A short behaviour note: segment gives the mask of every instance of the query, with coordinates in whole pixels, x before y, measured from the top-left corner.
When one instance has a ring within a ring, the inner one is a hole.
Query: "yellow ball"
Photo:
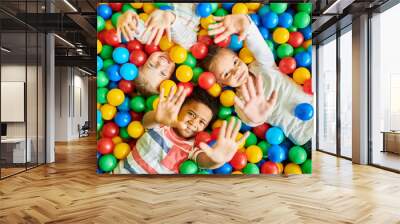
[[[222,105],[226,107],[230,107],[234,105],[234,101],[235,97],[236,96],[234,91],[230,90],[226,90],[222,92],[220,96],[220,101]]]
[[[101,108],[101,104],[99,103],[97,103],[97,109],[100,109]]]
[[[237,150],[243,153],[244,153],[246,152],[246,148],[240,148]]]
[[[311,78],[311,75],[308,69],[303,67],[300,67],[296,69],[293,74],[293,78],[296,83],[301,85],[304,84],[305,81]]]
[[[123,91],[119,89],[111,89],[107,94],[107,100],[110,105],[117,106],[121,105],[124,102],[125,96]]]
[[[278,29],[277,27],[273,33],[273,39],[276,43],[281,44],[286,43],[289,39],[290,34],[288,30],[286,28],[278,27]]]
[[[141,13],[140,12],[139,17],[142,21],[146,22],[149,16],[150,15],[145,13]]]
[[[302,174],[302,171],[299,165],[294,163],[290,163],[286,165],[284,169],[284,174],[288,175],[295,174]]]
[[[232,10],[232,14],[246,14],[248,13],[248,9],[244,3],[237,3],[233,6]]]
[[[260,5],[260,3],[245,3],[245,4],[248,9],[249,10],[250,10],[254,11],[259,9]]]
[[[240,172],[242,171],[233,171],[232,174],[239,174],[239,175],[244,173]]]
[[[106,20],[105,27],[106,30],[110,30],[115,28],[114,27],[111,21],[112,20]]]
[[[130,3],[133,8],[138,9],[142,8],[143,7],[143,3]]]
[[[171,48],[174,44],[173,42],[169,41],[167,37],[165,36],[164,35],[161,39],[159,44],[160,48],[162,51],[166,51]]]
[[[222,126],[223,120],[218,119],[218,120],[215,121],[212,126],[212,129],[214,129],[218,128]]]
[[[151,14],[155,9],[154,5],[152,4],[154,3],[144,3],[143,6],[143,11],[148,14]]]
[[[191,67],[187,65],[181,65],[177,68],[176,73],[176,78],[181,82],[188,82],[192,79],[193,75],[193,72]]]
[[[303,48],[306,49],[312,44],[312,39],[310,39],[305,41],[304,41],[302,45]]]
[[[198,36],[201,36],[208,35],[208,30],[206,29],[202,29],[198,32]]]
[[[258,163],[262,158],[263,154],[261,148],[255,145],[254,145],[247,147],[246,152],[247,160],[252,163]]]
[[[112,140],[115,145],[120,143],[123,142],[121,137],[117,136],[116,136],[112,138]]]
[[[101,106],[100,110],[102,115],[102,118],[105,120],[112,120],[114,117],[117,111],[116,107],[109,104],[103,104],[105,105]]]
[[[283,170],[283,164],[281,163],[276,163],[277,167],[278,165],[278,170],[279,174],[282,174]]]
[[[239,57],[244,63],[248,64],[254,61],[254,58],[252,54],[249,49],[245,47],[246,48],[242,48],[239,53]]]
[[[127,129],[128,135],[136,139],[140,137],[144,132],[144,128],[140,122],[138,121],[133,121],[128,125]]]
[[[220,94],[222,89],[220,85],[216,83],[214,83],[207,91],[210,95],[214,97],[218,97]]]
[[[160,92],[163,87],[164,91],[164,96],[168,96],[170,92],[172,87],[175,86],[174,94],[175,92],[176,94],[176,85],[174,81],[170,80],[164,80],[160,85]]]
[[[244,135],[239,132],[235,140],[238,141],[243,137],[243,136]],[[245,141],[237,147],[239,148],[237,149],[242,149],[244,147],[245,143]]]
[[[213,19],[213,15],[211,15],[205,18],[201,18],[200,21],[201,26],[203,29],[208,30],[208,26],[211,24],[215,23],[215,20]]]
[[[98,39],[97,41],[97,54],[100,54],[102,50],[102,44]]]
[[[152,107],[153,105],[153,110],[156,110],[159,102],[159,97],[157,97],[153,102]]]
[[[119,159],[125,159],[128,155],[131,150],[130,145],[126,143],[119,143],[115,145],[113,153],[116,158]]]
[[[178,45],[172,47],[169,52],[169,55],[172,61],[178,64],[180,64],[184,62],[186,60],[187,56],[187,51],[182,47]]]

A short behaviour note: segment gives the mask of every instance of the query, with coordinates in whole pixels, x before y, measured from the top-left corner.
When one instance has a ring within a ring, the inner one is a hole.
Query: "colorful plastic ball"
[[[293,54],[294,55],[295,55],[301,52],[304,52],[306,50],[304,48],[300,46],[300,47],[295,48]]]
[[[113,14],[111,18],[112,25],[115,27],[117,27],[118,20],[119,18],[122,14],[121,12],[117,12]]]
[[[279,44],[283,44],[287,42],[289,39],[290,34],[288,30],[285,28],[279,27],[274,30],[272,37],[275,42]]]
[[[115,145],[113,153],[116,158],[119,159],[125,159],[128,155],[131,150],[130,145],[126,143],[119,143]]]
[[[309,40],[305,40],[302,45],[302,46],[304,49],[308,49],[308,47],[312,45],[312,41],[310,38]]]
[[[182,63],[186,60],[187,56],[187,51],[182,47],[177,45],[172,47],[169,52],[169,56],[172,61],[178,64]]]
[[[97,103],[103,104],[107,103],[107,97],[108,89],[106,88],[97,88]]]
[[[296,83],[301,85],[304,84],[305,80],[307,80],[311,78],[311,76],[310,71],[306,68],[302,67],[298,67],[294,72],[293,75],[293,79]]]
[[[282,59],[287,57],[291,57],[292,56],[294,51],[292,46],[288,44],[284,43],[284,44],[279,45],[279,47],[278,47],[276,52],[278,57]]]
[[[212,10],[212,5],[209,3],[199,3],[196,8],[196,14],[200,17],[204,18],[209,16],[210,14],[211,16]]]
[[[297,27],[296,27],[292,25],[293,26],[291,26],[287,28],[289,32],[297,32],[298,31]]]
[[[158,95],[153,95],[147,98],[145,103],[146,109],[146,110],[150,111],[153,110],[153,102],[157,99]]]
[[[221,106],[218,113],[218,117],[221,119],[225,119],[229,117],[232,113],[232,109],[229,107],[225,107]]]
[[[167,36],[164,35],[161,39],[159,45],[159,46],[162,51],[166,51],[170,49],[174,44],[174,43],[168,40]]]
[[[183,64],[188,66],[192,68],[194,68],[196,65],[197,61],[195,57],[190,53],[189,54],[188,52],[187,57]]]
[[[262,23],[265,28],[269,28],[270,29],[274,28],[278,25],[279,19],[278,15],[276,13],[272,12],[268,12],[262,16]]]
[[[98,164],[100,169],[105,172],[109,172],[113,170],[116,166],[117,165],[117,161],[113,154],[108,154],[106,155],[101,156],[99,160],[99,164]]]
[[[223,120],[219,119],[215,121],[212,125],[212,129],[220,128],[222,126]]]
[[[306,14],[311,14],[312,10],[312,3],[297,3],[297,10],[303,12],[308,13]]]
[[[210,95],[214,97],[218,97],[220,94],[222,90],[221,86],[217,83],[215,83],[208,89],[207,90],[207,91]]]
[[[115,106],[113,106],[109,104],[103,104],[105,105],[101,106],[100,110],[102,114],[102,118],[105,120],[112,120],[114,117],[117,111]]]
[[[170,80],[164,80],[160,85],[160,90],[163,89],[164,89],[164,96],[168,96],[173,86],[177,87],[176,86],[176,85],[174,81]],[[175,93],[177,88],[175,88],[174,93]]]
[[[311,174],[312,172],[312,161],[311,159],[307,159],[301,166],[302,173],[307,174]]]
[[[160,47],[158,45],[152,44],[146,44],[144,48],[146,53],[149,55],[150,55],[155,52],[158,51],[160,51]],[[161,45],[161,42],[160,43]]]
[[[268,30],[265,28],[261,26],[257,28],[259,29],[259,31],[261,34],[264,40],[265,40],[269,39],[270,35]]]
[[[265,141],[261,141],[256,145],[262,150],[263,154],[263,158],[267,158],[268,156],[268,150],[271,145],[264,140]]]
[[[97,10],[97,15],[102,17],[105,20],[107,20],[111,18],[112,14],[112,8],[106,4],[103,4],[98,6],[96,12]]]
[[[132,93],[134,89],[134,85],[132,81],[129,81],[124,79],[122,80],[118,83],[118,88],[120,89],[126,94]]]
[[[239,57],[244,63],[249,64],[253,62],[254,60],[254,58],[250,50],[246,47],[245,47],[241,49],[239,53]]]
[[[221,16],[225,16],[229,13],[224,9],[222,8],[218,8],[214,13],[213,15],[216,16],[223,17]]]
[[[114,27],[111,20],[106,20],[105,23],[105,30],[110,31],[114,29]],[[115,46],[114,43],[113,46]]]
[[[285,137],[283,131],[278,127],[272,127],[271,129],[270,127],[266,133],[266,138],[268,142],[269,143],[274,145],[278,145],[278,144],[282,143]]]
[[[129,60],[132,63],[139,67],[146,63],[147,57],[146,53],[142,50],[133,50],[130,55]]]
[[[209,143],[207,142],[211,141],[211,135],[207,132],[203,131],[196,133],[195,142],[195,146],[197,146],[198,147],[201,142],[205,143]]]
[[[203,59],[207,56],[208,52],[208,48],[207,45],[201,42],[196,42],[190,49],[190,50],[193,56],[197,59]]]
[[[213,41],[212,37],[211,37],[207,35],[200,35],[202,36],[198,36],[198,42],[200,42],[206,44],[208,46],[210,46],[213,42]]]
[[[261,24],[261,20],[259,15],[255,13],[252,13],[249,15],[251,19],[257,27],[258,26]]]
[[[112,153],[114,148],[114,144],[111,138],[107,138],[103,137],[97,141],[97,151],[102,154],[107,154]]]
[[[289,37],[288,44],[289,44],[293,47],[296,48],[302,45],[302,44],[304,40],[303,34],[300,32],[291,32]]]
[[[129,61],[129,52],[126,48],[120,47],[114,49],[113,54],[112,56],[114,61],[119,64],[123,64]]]
[[[97,122],[96,126],[97,124],[96,129],[98,133],[101,129],[102,129],[104,124],[101,113],[98,109],[97,112],[97,120],[96,124]]]
[[[113,47],[109,45],[103,45],[102,50],[100,53],[100,57],[101,57],[105,60],[110,58],[112,57]]]
[[[102,44],[100,40],[97,40],[97,54],[100,54],[102,50]]]
[[[106,138],[112,138],[118,136],[119,132],[119,128],[116,123],[112,122],[107,122],[109,123],[104,124],[102,131],[102,136]]]
[[[291,74],[295,71],[296,67],[296,60],[292,57],[286,57],[281,60],[280,60],[279,64],[279,68],[282,73],[287,74]]]
[[[261,167],[261,173],[266,174],[275,174],[273,175],[279,174],[279,168],[277,164],[273,162],[270,161],[266,161],[268,162],[263,163]]]
[[[144,111],[145,109],[145,101],[143,97],[141,96],[136,96],[132,98],[130,102],[130,108],[134,111],[139,113]]]
[[[266,123],[264,123],[262,124],[252,128],[253,133],[259,138],[261,139],[265,139],[265,134],[269,128],[269,125]]]
[[[250,147],[248,146],[256,145],[257,143],[257,138],[255,134],[251,132],[250,133],[248,137],[245,142],[245,147]]]
[[[236,3],[232,8],[232,14],[246,14],[248,13],[248,9],[246,5],[243,3]]]
[[[302,171],[299,165],[298,164],[290,163],[286,165],[284,169],[284,173],[285,175],[302,174]]]
[[[140,137],[144,132],[144,127],[142,125],[140,121],[133,121],[128,125],[127,130],[127,131],[130,137],[135,138],[135,139]]]
[[[138,40],[134,39],[136,40],[132,40],[130,41],[126,44],[126,48],[127,48],[129,52],[131,52],[135,50],[143,50],[143,48],[141,44]]]
[[[124,128],[120,128],[120,137],[123,139],[129,139],[130,137],[127,131],[127,129],[125,126]]]
[[[306,67],[310,66],[311,64],[311,55],[306,51],[302,51],[304,52],[301,52],[296,55],[295,54],[295,58],[297,66]]]
[[[245,174],[249,175],[254,174],[260,174],[260,171],[256,164],[251,163],[247,163],[247,165],[243,168],[242,172]]]
[[[121,10],[123,13],[127,11],[132,11],[136,13],[136,9],[131,5],[135,3],[133,3],[129,4],[131,3],[126,3],[122,6]],[[137,3],[140,4],[142,5],[140,8],[143,6],[143,3]]]
[[[303,28],[307,27],[310,23],[311,20],[310,15],[304,12],[299,12],[295,14],[294,19],[293,25],[300,29]]]
[[[118,12],[121,11],[123,4],[124,3],[108,3],[108,4],[112,9],[114,12]]]
[[[97,72],[99,72],[103,67],[103,61],[101,57],[97,56]]]
[[[305,150],[300,146],[293,146],[289,151],[289,152],[288,156],[290,161],[296,164],[301,164],[305,162],[307,158],[307,154]]]
[[[118,106],[123,103],[125,96],[122,90],[118,89],[111,89],[107,94],[107,100],[109,104],[114,106]]]
[[[204,175],[213,174],[212,170],[208,169],[199,169],[197,173],[198,174]]]
[[[283,147],[282,147],[278,145],[271,145],[268,149],[268,156],[267,158],[271,161],[277,163],[279,163],[285,160],[286,160],[287,156],[286,157],[286,152]]]
[[[138,75],[138,70],[136,66],[134,64],[130,63],[124,63],[120,68],[120,75],[126,80],[131,81],[135,79]]]
[[[132,110],[129,111],[129,112],[133,121],[141,121],[143,117],[143,113],[139,113]]]
[[[304,28],[299,30],[303,35],[304,39],[307,40],[312,38],[312,31],[311,26],[308,26]]]
[[[312,88],[312,81],[313,80],[309,79],[304,81],[303,90],[305,92],[308,94],[313,95]]]
[[[280,27],[289,28],[291,25],[292,27],[293,19],[293,18],[291,14],[285,12],[279,15],[279,20],[278,24]]]
[[[193,73],[192,82],[196,84],[197,84],[199,76],[205,71],[200,67],[196,67],[194,68],[193,69]]]
[[[112,82],[109,82],[108,87],[108,89],[116,89],[118,86],[118,82],[114,81],[110,81]]]
[[[235,34],[233,35],[231,35],[230,40],[229,48],[234,51],[236,51],[240,50],[243,46],[243,41],[239,40],[239,36]]]
[[[225,163],[224,165],[218,168],[213,170],[214,173],[217,174],[231,174],[232,170],[232,166],[228,163]]]
[[[213,15],[209,15],[208,17],[202,18],[200,20],[200,24],[203,29],[208,30],[208,26],[211,24],[215,23],[215,21],[213,17]]]
[[[269,5],[264,5],[260,8],[259,8],[258,12],[257,12],[260,17],[261,17],[267,13],[271,11],[270,10]]]
[[[192,94],[194,86],[191,82],[184,82],[186,83],[181,82],[179,83],[178,83],[177,87],[178,87],[182,86],[184,89],[186,93],[186,96],[190,96]]]
[[[198,166],[197,165],[194,161],[190,160],[187,160],[180,164],[179,169],[179,173],[182,174],[196,174],[198,170]]]
[[[123,142],[122,138],[120,136],[116,136],[112,138],[112,140],[115,145]]]
[[[200,76],[198,80],[198,83],[200,87],[207,90],[208,89],[212,87],[216,81],[216,79],[213,73],[209,72],[203,72]]]
[[[106,44],[111,46],[116,47],[120,45],[120,44],[117,33],[116,33],[115,29],[109,29],[111,30],[106,30],[104,36],[104,40]]]
[[[234,100],[236,95],[234,91],[230,90],[226,90],[222,92],[220,96],[220,101],[222,105],[226,107],[230,107],[234,105]]]
[[[114,119],[115,123],[120,127],[124,127],[128,126],[131,121],[131,117],[129,113],[127,112],[120,111],[119,113],[118,111]]]
[[[129,97],[125,96],[125,98],[122,104],[117,107],[117,108],[119,112],[128,112],[130,110],[129,105],[130,100]]]
[[[181,82],[188,82],[192,79],[193,75],[193,72],[191,68],[187,65],[180,65],[176,70],[176,78]]]
[[[303,103],[296,105],[295,110],[294,112],[296,117],[303,121],[307,121],[311,119],[312,118],[314,113],[313,106],[308,103]]]
[[[222,3],[222,5],[221,5],[225,10],[230,11],[231,11],[233,6],[234,6],[235,3]]]
[[[216,128],[212,130],[211,135],[211,139],[215,140],[218,139],[220,128]]]
[[[262,159],[263,155],[262,151],[258,146],[254,145],[253,145],[251,146],[250,146],[246,149],[246,153],[247,159],[250,163],[256,163],[260,161]]]
[[[240,171],[234,171],[230,174],[239,175],[244,174]]]
[[[245,3],[245,4],[249,11],[255,11],[259,9],[261,5],[261,3]]]
[[[245,153],[238,151],[237,151],[229,163],[233,168],[235,170],[240,170],[244,168],[246,166],[247,162],[247,158],[246,153]]]
[[[215,44],[218,46],[222,48],[228,47],[230,44],[231,38],[229,35],[229,37]],[[218,38],[221,34],[217,35],[216,34],[215,38]]]
[[[102,32],[100,31],[104,30],[105,26],[105,19],[104,21],[103,17],[99,16],[97,16],[97,32]]]
[[[270,3],[270,10],[278,14],[280,14],[286,11],[288,4],[289,3]]]

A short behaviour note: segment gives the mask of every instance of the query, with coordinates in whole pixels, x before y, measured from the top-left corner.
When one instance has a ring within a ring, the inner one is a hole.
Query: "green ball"
[[[188,53],[187,56],[186,60],[183,63],[183,64],[188,66],[192,68],[193,69],[196,65],[197,61],[195,57],[191,54],[193,53]]]
[[[261,141],[256,145],[259,147],[260,147],[263,153],[263,158],[267,158],[268,156],[268,150],[271,145],[266,141],[264,140],[262,141]]]
[[[288,29],[289,32],[296,32],[297,31],[297,27],[293,26],[290,26]]]
[[[218,115],[219,118],[224,120],[230,116],[232,112],[232,111],[231,107],[227,107],[221,106],[219,110]]]
[[[230,119],[235,119],[235,124],[234,122],[235,126],[237,121],[238,123],[239,119],[239,118],[235,116],[231,115],[229,116],[228,117],[226,120],[228,123],[232,120]]]
[[[100,57],[105,60],[105,59],[109,59],[112,58],[113,48],[112,46],[108,45],[103,45],[102,50],[100,53]]]
[[[98,32],[102,31],[105,27],[105,21],[101,16],[97,16],[97,32]]]
[[[108,89],[103,87],[104,88],[97,88],[97,103],[103,104],[107,103],[107,96],[106,98],[108,91]]]
[[[289,57],[293,56],[294,49],[293,48],[290,44],[284,43],[286,44],[281,44],[277,49],[277,53],[278,57],[282,59],[282,58]]]
[[[203,69],[199,67],[195,67],[193,70],[193,76],[191,81],[195,83],[196,85],[198,81],[198,79],[201,73],[203,73],[204,70]]]
[[[311,174],[312,172],[312,160],[308,159],[301,165],[302,173],[305,174]]]
[[[288,4],[286,3],[270,3],[270,7],[271,11],[276,12],[274,13],[280,14],[286,11]]]
[[[302,47],[297,47],[299,48],[295,48],[293,54],[294,55],[295,55],[301,52],[305,51],[306,50]]]
[[[311,20],[310,15],[304,12],[299,12],[295,14],[293,24],[296,27],[301,29],[307,27],[310,23]]]
[[[214,16],[216,16],[220,17],[228,15],[228,13],[225,9],[221,8],[219,8],[214,12]]]
[[[300,146],[293,146],[289,151],[289,160],[296,164],[301,164],[305,162],[307,158],[307,154],[305,150]]]
[[[119,132],[121,138],[125,139],[129,139],[130,137],[127,130],[127,127],[120,127]]]
[[[101,120],[98,120],[97,125],[97,132],[98,132],[102,129],[103,125],[104,124],[103,119],[99,119]]]
[[[257,143],[257,136],[252,132],[248,132],[250,133],[247,139],[246,138],[245,147],[248,147],[252,145],[256,145]]]
[[[312,10],[312,3],[298,3],[297,6],[297,11],[302,12],[304,12],[308,14],[311,14]]]
[[[163,6],[170,6],[170,3],[153,3],[154,7],[159,8]]]
[[[144,111],[145,109],[145,101],[143,97],[141,96],[136,96],[131,99],[129,104],[131,109],[134,111],[139,113]]]
[[[150,111],[153,110],[153,104],[154,100],[158,98],[158,95],[153,95],[149,97],[146,99],[146,110]]]
[[[115,64],[113,60],[111,59],[107,59],[103,61],[103,70],[106,71],[107,71],[107,70],[110,66]]]
[[[266,43],[271,50],[275,49],[274,48],[274,43],[270,40],[265,40]]]
[[[197,164],[193,161],[191,160],[187,160],[180,164],[179,171],[180,174],[196,174],[198,170]]]
[[[210,3],[211,5],[211,9],[212,7],[211,13],[217,12],[216,11],[218,8],[218,3]]]
[[[121,12],[116,12],[118,13],[114,13],[111,18],[111,21],[114,27],[117,27],[118,20],[119,18],[122,14]]]
[[[247,163],[247,165],[243,168],[242,172],[245,174],[258,174],[260,173],[259,169],[256,164],[251,163]]]
[[[108,85],[109,81],[107,74],[103,71],[99,71],[97,75],[97,86],[98,88],[105,87]]]
[[[121,11],[124,13],[125,12],[129,10],[131,10],[135,12],[136,14],[136,9],[132,7],[130,3],[125,3],[122,7]]]
[[[116,166],[117,164],[117,160],[113,154],[109,154],[101,156],[99,160],[99,164],[98,164],[100,169],[105,172],[109,172],[113,170]]]
[[[197,173],[198,174],[203,174],[206,175],[211,174],[213,173],[209,170],[205,169],[199,169]]]

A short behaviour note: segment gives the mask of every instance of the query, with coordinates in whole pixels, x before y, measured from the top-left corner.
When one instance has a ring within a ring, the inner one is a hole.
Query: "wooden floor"
[[[0,181],[0,223],[159,223],[313,223],[400,223],[400,175],[372,167],[353,165],[348,161],[321,153],[314,153],[314,174],[310,176],[277,177],[265,176],[216,178],[212,177],[155,177],[103,176],[95,174],[96,150],[95,140],[87,138],[81,141],[57,145],[57,163],[40,167]]]

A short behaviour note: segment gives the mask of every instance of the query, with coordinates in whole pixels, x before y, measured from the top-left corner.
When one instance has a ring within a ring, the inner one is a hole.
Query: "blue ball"
[[[254,13],[253,13],[249,15],[251,19],[257,27],[258,26],[260,25],[260,16],[258,14]]]
[[[111,18],[112,14],[112,8],[106,4],[102,4],[97,7],[97,15],[101,16],[104,20],[107,20]]]
[[[126,48],[122,47],[118,47],[114,49],[112,56],[114,61],[119,64],[123,64],[128,62],[129,58],[129,52]]]
[[[118,111],[114,119],[115,123],[120,127],[127,127],[131,121],[131,115],[127,112],[120,111],[119,113]]]
[[[279,163],[283,161],[287,158],[285,150],[280,146],[278,145],[271,145],[268,150],[268,159],[272,161],[272,162]]]
[[[265,5],[261,7],[258,11],[258,15],[262,17],[263,16],[267,13],[270,12],[270,9],[268,5]]]
[[[100,111],[98,109],[97,111],[97,118],[96,116],[97,120],[97,123],[101,123],[102,121],[102,115]]]
[[[116,64],[113,64],[115,65],[111,65],[107,70],[107,73],[109,80],[116,82],[120,81],[122,78],[119,72],[120,66]]]
[[[293,17],[295,15],[296,11],[292,8],[287,8],[285,12],[288,13]]]
[[[311,55],[312,55],[312,45],[311,45],[307,48],[307,52]]]
[[[234,4],[235,3],[222,3],[222,8],[223,8],[228,11],[231,11]]]
[[[300,103],[302,104],[298,104],[295,108],[295,112],[294,112],[296,117],[303,121],[307,121],[311,119],[312,118],[314,113],[313,106],[308,103]]]
[[[295,145],[287,138],[279,145],[282,147],[287,150],[288,149],[289,149]]]
[[[249,131],[253,128],[249,126],[243,122],[242,122],[240,130],[242,132],[243,132]]]
[[[262,22],[263,26],[270,29],[274,28],[278,25],[279,19],[278,15],[276,13],[272,12],[267,12],[262,18]]]
[[[236,51],[240,50],[243,46],[243,41],[239,41],[239,36],[235,34],[233,35],[231,35],[231,40],[229,46],[230,49],[234,51]]]
[[[103,174],[105,172],[101,170],[102,169],[97,168],[96,171],[97,174]]]
[[[126,63],[122,65],[120,69],[120,75],[126,80],[132,81],[133,80],[138,76],[138,69],[135,64],[130,63]]]
[[[269,144],[270,143],[272,145],[278,145],[283,142],[283,141],[285,137],[283,131],[278,127],[272,127],[271,129],[270,127],[266,133],[266,136],[265,136]]]
[[[97,56],[97,72],[100,71],[103,67],[103,61],[101,57]]]
[[[129,101],[130,101],[129,97],[125,96],[125,98],[122,104],[117,107],[119,111],[129,112],[128,111],[130,110],[129,105]]]
[[[306,67],[310,65],[311,65],[311,55],[306,51],[302,51],[304,52],[301,52],[295,55],[295,58],[297,66],[302,67]]]
[[[293,19],[292,15],[286,12],[285,12],[279,15],[279,23],[278,21],[279,26],[286,28],[288,28],[292,25],[293,21]]]
[[[264,40],[266,40],[270,38],[270,34],[268,30],[265,28],[261,26],[257,28],[259,29],[259,31],[261,34]]]
[[[217,141],[215,140],[210,141],[208,144],[211,148],[212,147],[216,144]]]
[[[172,10],[175,8],[173,6],[167,5],[163,5],[158,8],[161,10]]]
[[[110,83],[109,81],[108,88],[111,89],[118,88],[118,82],[112,81]]]
[[[307,40],[312,38],[312,31],[311,26],[308,26],[302,29],[299,29],[299,31],[303,34],[304,40]]]
[[[201,17],[204,18],[209,16],[210,14],[211,16],[212,11],[212,7],[210,3],[199,3],[196,8],[196,14]]]
[[[261,166],[267,161],[263,159],[261,160],[257,163],[256,164],[260,169],[261,167]]]
[[[231,174],[232,172],[232,167],[229,163],[225,163],[224,165],[218,168],[213,170],[214,173],[217,174]]]

